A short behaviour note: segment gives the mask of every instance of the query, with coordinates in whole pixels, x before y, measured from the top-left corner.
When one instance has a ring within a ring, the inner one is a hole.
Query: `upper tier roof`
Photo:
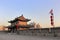
[[[30,21],[30,19],[27,19],[22,15],[18,17],[13,20],[9,21],[9,23],[12,23],[17,21],[21,21],[26,22]]]

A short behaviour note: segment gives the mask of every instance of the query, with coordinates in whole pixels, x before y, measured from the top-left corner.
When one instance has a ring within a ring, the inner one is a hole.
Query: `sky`
[[[54,22],[55,26],[60,26],[60,18],[59,20],[60,16],[60,0],[0,0],[0,25],[9,25],[8,21],[11,20],[12,20],[17,17],[22,15],[23,13],[24,17],[25,17],[32,20],[30,21],[33,22],[38,23],[42,26],[40,27],[51,27],[50,22],[50,16],[49,12],[52,8],[53,9],[54,17]]]

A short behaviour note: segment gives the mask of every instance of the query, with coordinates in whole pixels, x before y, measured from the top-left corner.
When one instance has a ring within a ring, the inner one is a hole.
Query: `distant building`
[[[0,31],[4,31],[8,29],[4,27],[6,26],[0,26]]]
[[[2,26],[0,26],[0,31],[4,30],[4,27]]]
[[[36,28],[41,28],[40,24],[38,23],[36,26]]]

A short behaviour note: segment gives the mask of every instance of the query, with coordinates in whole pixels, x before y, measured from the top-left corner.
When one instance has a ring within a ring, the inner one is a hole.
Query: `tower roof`
[[[21,21],[26,22],[30,21],[30,19],[27,19],[22,15],[18,17],[13,20],[9,21],[9,23],[12,23],[17,21]]]
[[[17,18],[17,19],[22,20],[26,20],[26,18],[22,15],[18,17]]]

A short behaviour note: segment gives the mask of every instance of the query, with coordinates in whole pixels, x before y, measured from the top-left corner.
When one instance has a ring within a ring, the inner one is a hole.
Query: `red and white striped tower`
[[[53,9],[51,9],[50,12],[51,15],[50,16],[51,26],[55,27],[54,26],[54,20]]]

